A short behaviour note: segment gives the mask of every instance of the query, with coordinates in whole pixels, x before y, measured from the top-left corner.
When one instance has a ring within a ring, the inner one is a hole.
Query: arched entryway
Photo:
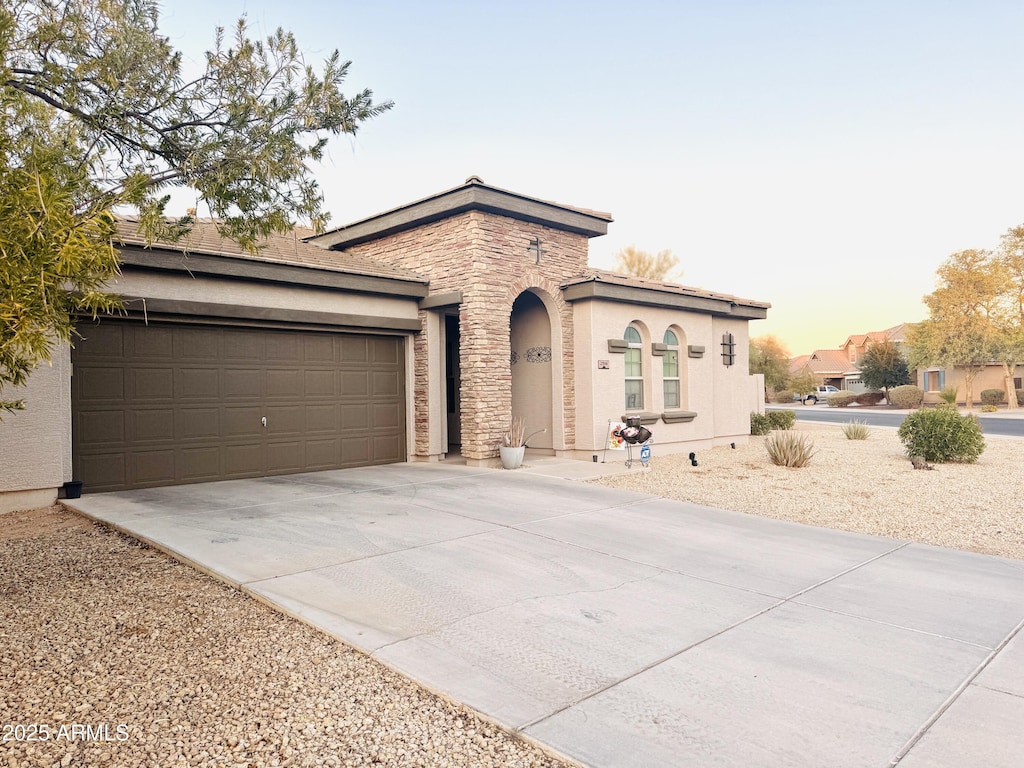
[[[520,294],[513,304],[510,321],[511,368],[512,378],[512,415],[524,419],[526,434],[536,433],[528,440],[529,447],[550,449],[555,446],[553,400],[553,384],[556,362],[553,358],[552,327],[549,311],[541,297],[531,289]]]

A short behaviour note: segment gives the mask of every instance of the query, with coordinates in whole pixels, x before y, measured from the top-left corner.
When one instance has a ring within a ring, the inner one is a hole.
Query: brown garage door
[[[397,337],[113,321],[81,325],[73,356],[72,400],[74,473],[88,492],[148,487],[389,463],[405,460],[403,340]]]

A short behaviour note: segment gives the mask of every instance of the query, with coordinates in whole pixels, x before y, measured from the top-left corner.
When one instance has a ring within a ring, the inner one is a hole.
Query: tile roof
[[[220,235],[213,219],[198,219],[189,234],[175,242],[159,241],[148,245],[138,226],[138,219],[134,217],[119,217],[117,221],[117,240],[122,245],[224,257],[282,264],[370,276],[427,282],[425,277],[409,270],[380,262],[364,256],[347,252],[326,250],[302,240],[314,234],[312,229],[297,227],[289,234],[273,234],[262,243],[257,253],[250,253],[233,241]]]
[[[606,270],[588,269],[582,274],[569,279],[564,283],[563,287],[584,282],[597,281],[632,287],[651,289],[680,295],[729,301],[750,306],[765,308],[771,308],[771,303],[741,298],[728,294],[710,291],[704,289],[686,286],[661,280],[652,280]]]
[[[791,373],[797,373],[806,366],[813,374],[840,374],[855,368],[844,351],[840,349],[819,349],[809,355],[791,359],[790,364]],[[802,359],[802,362],[796,363]]]

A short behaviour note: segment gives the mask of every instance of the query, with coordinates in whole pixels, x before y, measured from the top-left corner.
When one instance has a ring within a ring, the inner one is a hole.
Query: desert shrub
[[[813,449],[814,445],[807,435],[790,431],[773,432],[765,441],[765,446],[771,461],[774,465],[798,468],[807,465],[814,453]]]
[[[796,412],[788,409],[782,410],[769,411],[766,415],[768,418],[770,429],[777,430],[785,430],[792,429],[795,423],[796,417]]]
[[[876,405],[884,399],[884,393],[877,391],[868,391],[858,394],[856,397],[856,402],[861,405],[870,406]]]
[[[847,423],[843,427],[843,432],[848,440],[865,440],[870,434],[870,430],[865,422],[856,420]]]
[[[771,430],[771,424],[767,414],[761,414],[754,412],[750,412],[750,435],[767,435]]]
[[[914,385],[903,385],[890,390],[890,400],[892,404],[898,408],[907,409],[919,408],[923,401],[924,393],[921,388]]]
[[[1002,389],[985,389],[980,392],[981,404],[996,406],[1003,402],[1005,394]]]
[[[784,404],[788,404],[793,402],[794,394],[793,390],[784,389],[775,393],[773,400],[775,403]]]
[[[827,404],[831,407],[846,407],[855,402],[857,398],[857,394],[849,391],[839,391],[841,392],[831,394],[826,398]]]
[[[956,404],[957,400],[957,388],[950,386],[943,388],[940,392],[940,398],[945,402],[951,404]]]
[[[988,413],[998,412],[998,408],[996,405],[986,404],[981,406],[980,411]]]
[[[984,450],[984,440],[979,420],[971,415],[961,415],[951,407],[919,410],[907,416],[899,428],[898,435],[905,447],[907,456],[922,456],[928,462],[947,462],[974,463]]]

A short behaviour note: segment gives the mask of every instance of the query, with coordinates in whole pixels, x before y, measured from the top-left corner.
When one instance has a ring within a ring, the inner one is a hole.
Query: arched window
[[[624,338],[629,345],[625,355],[625,409],[630,410],[640,410],[644,408],[643,397],[644,387],[642,361],[642,340],[639,332],[635,327],[631,326],[625,330]]]
[[[664,408],[681,408],[680,389],[679,344],[676,334],[671,330],[666,330],[663,340],[666,348],[662,358],[663,368]]]

